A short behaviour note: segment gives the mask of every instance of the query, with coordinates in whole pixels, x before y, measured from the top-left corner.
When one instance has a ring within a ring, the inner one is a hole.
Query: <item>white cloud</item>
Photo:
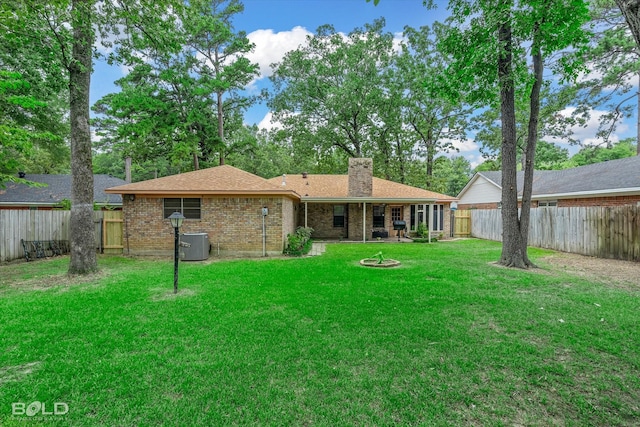
[[[470,162],[472,168],[474,168],[485,161],[479,151],[479,145],[472,139],[467,138],[463,140],[446,140],[447,142],[451,142],[457,150],[451,150],[448,152],[441,152],[440,154],[449,158],[462,156]]]
[[[259,79],[271,76],[273,74],[272,63],[276,63],[281,61],[286,53],[299,47],[306,44],[306,36],[313,34],[305,28],[300,26],[296,26],[292,30],[275,33],[270,29],[263,29],[254,31],[248,34],[248,39],[255,44],[255,48],[253,52],[249,53],[247,57],[251,62],[259,64],[260,74]]]
[[[477,143],[473,140],[468,138],[462,141],[458,140],[454,140],[452,143],[455,148],[460,152],[471,152],[478,151],[479,147]],[[456,155],[456,153],[453,154]]]
[[[282,128],[281,124],[277,122],[275,123],[272,122],[272,118],[273,114],[270,110],[264,117],[256,126],[260,129],[268,130],[276,129],[276,128],[280,129]]]
[[[574,139],[578,140],[583,145],[601,145],[605,142],[603,138],[597,136],[601,118],[609,112],[594,109],[589,112],[589,119],[584,126],[576,125],[570,128]],[[620,139],[619,135],[629,131],[629,126],[623,122],[617,124],[616,131],[609,136],[610,143],[617,143]],[[568,145],[568,140],[548,137],[544,141],[555,143],[559,145]],[[558,113],[561,115],[567,117],[571,116],[576,111],[576,107],[568,107]],[[573,152],[578,150],[569,150]]]

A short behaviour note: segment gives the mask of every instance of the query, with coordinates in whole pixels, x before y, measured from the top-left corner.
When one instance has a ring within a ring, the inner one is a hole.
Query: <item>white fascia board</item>
[[[575,198],[598,197],[633,195],[640,195],[640,188],[637,187],[633,188],[627,188],[603,190],[596,190],[576,192],[567,193],[545,194],[532,195],[532,200],[547,200],[563,198]]]
[[[302,202],[313,203],[384,203],[391,204],[396,203],[400,204],[405,203],[413,204],[422,203],[449,203],[457,200],[443,200],[432,198],[429,199],[425,198],[385,198],[363,197],[356,197],[336,198],[326,197],[328,198],[320,197],[304,197],[300,198]]]

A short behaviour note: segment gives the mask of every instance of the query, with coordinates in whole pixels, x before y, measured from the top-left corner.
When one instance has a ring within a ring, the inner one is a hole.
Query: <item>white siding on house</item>
[[[482,176],[478,175],[476,180],[468,187],[464,193],[460,194],[458,204],[461,205],[487,203],[496,203],[501,201],[501,189],[491,182]]]

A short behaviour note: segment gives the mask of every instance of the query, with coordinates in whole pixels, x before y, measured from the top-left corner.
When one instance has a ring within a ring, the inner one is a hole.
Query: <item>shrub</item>
[[[298,227],[294,234],[288,234],[287,237],[288,242],[287,246],[283,252],[288,255],[298,256],[306,254],[311,250],[312,243],[311,236],[313,229],[309,227]]]
[[[420,222],[417,227],[416,232],[417,237],[424,238],[428,236],[429,230],[424,222]]]
[[[429,241],[430,240],[426,237],[422,238],[416,238],[412,239],[414,243],[428,243]],[[438,241],[438,239],[434,237],[432,237],[431,240],[432,243]]]

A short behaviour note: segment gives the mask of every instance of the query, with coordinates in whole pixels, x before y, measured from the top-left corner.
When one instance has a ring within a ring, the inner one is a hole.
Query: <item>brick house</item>
[[[321,239],[338,239],[359,241],[394,235],[393,220],[405,221],[408,231],[415,231],[420,221],[426,224],[434,237],[440,235],[450,236],[450,205],[456,198],[438,193],[374,177],[372,159],[350,158],[348,175],[326,175],[304,174],[272,178],[270,182],[293,190],[301,196],[300,207],[297,211],[297,224],[314,228],[314,237]]]
[[[631,205],[640,205],[640,156],[631,157],[562,170],[534,171],[532,198],[532,207],[612,206]],[[494,209],[500,206],[502,196],[501,171],[477,172],[458,195],[458,209]],[[523,171],[518,171],[517,176],[518,192],[521,197],[523,186]]]
[[[288,234],[293,233],[298,226],[314,227],[313,238],[320,239],[366,240],[393,233],[392,220],[405,220],[408,227],[416,228],[419,222],[431,223],[432,234],[449,233],[449,205],[456,198],[372,177],[372,159],[349,159],[349,175],[313,175],[283,176],[268,180],[227,165],[110,188],[106,193],[123,194],[125,245],[132,254],[141,255],[170,254],[173,248],[173,231],[167,218],[174,211],[181,211],[186,218],[180,231],[186,233],[207,233],[214,253],[248,256],[281,254],[286,244]],[[265,206],[268,210],[265,219],[265,237],[262,230],[262,211]]]

